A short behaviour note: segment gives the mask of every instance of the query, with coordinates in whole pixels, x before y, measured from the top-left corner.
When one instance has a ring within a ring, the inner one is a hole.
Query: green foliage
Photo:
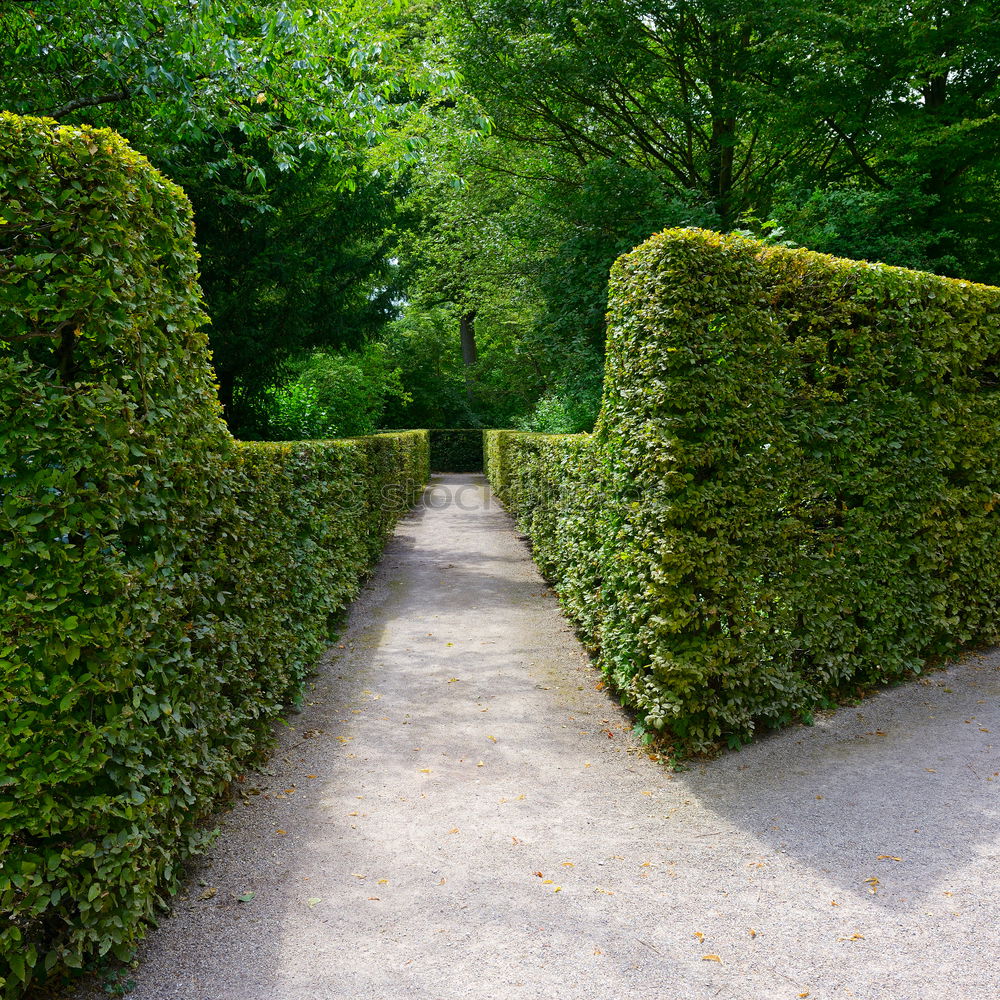
[[[855,259],[864,259],[917,269],[950,272],[959,268],[958,260],[940,253],[941,240],[953,235],[925,225],[927,213],[934,209],[937,199],[905,185],[898,189],[869,189],[856,184],[801,192],[784,191],[780,194],[778,212],[781,216],[783,235],[817,251]]]
[[[314,7],[277,0],[125,0],[37,0],[29,4],[3,4],[0,55],[5,71],[0,87],[4,108],[21,113],[50,115],[62,121],[85,119],[116,127],[164,166],[187,160],[187,149],[203,147],[210,157],[201,164],[209,177],[222,168],[238,170],[250,185],[265,187],[268,160],[283,170],[294,169],[302,156],[318,152],[341,164],[339,184],[350,189],[359,168],[357,153],[396,131],[415,94],[447,93],[450,84],[429,65],[415,66],[396,57],[390,24],[397,5],[341,0]]]
[[[533,355],[520,339],[521,323],[517,316],[507,318],[495,301],[487,302],[475,321],[479,361],[473,366],[465,366],[460,346],[459,321],[455,308],[413,306],[387,330],[383,340],[388,365],[400,370],[405,397],[387,397],[383,425],[387,427],[446,427],[508,426],[531,406],[538,392]]]
[[[305,157],[296,172],[281,172],[271,161],[268,165],[267,211],[245,199],[236,202],[225,194],[239,182],[232,172],[205,184],[196,166],[179,170],[175,177],[193,199],[199,247],[203,257],[201,281],[212,323],[208,334],[227,422],[239,437],[267,434],[267,390],[287,383],[289,366],[308,367],[306,360],[313,351],[357,350],[396,316],[397,270],[389,263],[391,231],[400,220],[392,186],[371,177],[360,177],[353,192],[337,190],[338,166],[319,156]],[[323,436],[312,432],[295,436]]]
[[[780,99],[786,131],[794,135],[810,124],[828,135],[830,158],[798,178],[813,183],[821,197],[830,190],[832,222],[845,221],[836,252],[854,252],[851,215],[867,230],[865,215],[884,214],[887,239],[873,226],[871,244],[861,246],[861,255],[894,262],[920,263],[921,257],[905,252],[912,248],[921,251],[934,271],[998,282],[999,262],[994,214],[983,209],[1000,181],[1000,117],[1000,29],[994,5],[986,0],[966,0],[953,4],[918,0],[904,8],[884,0],[833,0],[821,11],[801,3],[802,15],[789,25]],[[796,235],[793,210],[787,226],[794,239],[808,240],[808,234]],[[785,207],[776,203],[769,211],[785,222]],[[848,203],[863,193],[869,195],[867,205]],[[809,206],[812,215],[822,202]]]
[[[818,250],[997,283],[1000,279],[1000,235],[992,206],[1000,189],[1000,30],[994,4],[976,0],[947,5],[925,0],[906,6],[879,0],[786,1],[766,4],[717,0],[656,0],[639,6],[626,0],[471,0],[442,9],[441,26],[468,89],[496,127],[472,149],[444,131],[430,134],[428,158],[449,183],[427,184],[424,216],[432,223],[417,241],[427,260],[419,284],[476,308],[480,319],[492,309],[522,321],[515,340],[526,405],[488,424],[556,432],[589,425],[573,411],[583,396],[569,381],[582,372],[599,373],[605,336],[607,275],[613,260],[658,229],[684,226],[734,230],[749,217],[777,220],[789,239]]]
[[[651,728],[666,730],[695,749],[723,739],[745,741],[758,727],[780,725],[843,691],[900,677],[969,643],[996,641],[1000,622],[995,596],[1000,585],[1000,536],[993,511],[1000,498],[1000,368],[1000,289],[691,230],[660,234],[618,262],[613,272],[607,376],[601,418],[593,441],[490,432],[487,467],[499,495],[518,516],[613,683]]]
[[[450,16],[462,67],[496,124],[498,134],[568,155],[574,162],[613,161],[655,174],[662,190],[691,204],[712,203],[724,227],[730,225],[738,212],[748,206],[748,195],[776,169],[765,110],[767,93],[761,84],[770,77],[774,41],[787,26],[766,7],[712,0],[649,3],[640,10],[627,0],[512,0],[499,5],[488,0],[470,0]]]
[[[286,366],[296,376],[290,381],[267,391],[268,400],[261,437],[279,440],[293,440],[359,436],[373,433],[380,424],[388,399],[395,398],[405,404],[409,399],[402,387],[400,370],[389,366],[385,349],[381,344],[370,344],[362,351],[340,354],[316,352],[304,361]]]
[[[407,310],[402,317],[388,328],[382,339],[390,365],[401,369],[406,397],[391,397],[387,399],[384,418],[384,427],[432,427],[469,426],[476,422],[467,390],[466,375],[459,344],[458,324],[449,310],[438,308],[423,310]]]
[[[603,490],[600,456],[590,435],[544,435],[505,430],[485,431],[486,474],[494,491],[531,539],[533,556],[544,574],[554,582],[564,608],[574,622],[583,641],[592,650],[599,649],[603,609],[602,582],[605,562],[614,558],[610,497]]]
[[[2,115],[0,119],[0,186],[4,191],[0,252],[0,699],[0,996],[19,997],[28,982],[108,953],[125,958],[163,893],[170,890],[181,862],[208,839],[199,822],[226,783],[263,744],[283,704],[294,698],[336,615],[350,599],[399,513],[412,500],[427,475],[427,434],[415,432],[328,443],[237,445],[221,421],[204,335],[190,209],[182,193],[111,132]]]
[[[482,429],[460,429],[433,429],[429,431],[430,443],[430,467],[433,472],[455,472],[459,473],[484,472],[483,435]]]
[[[543,393],[530,413],[515,421],[519,429],[554,434],[569,434],[592,430],[599,412],[603,377],[603,360],[588,349],[577,344],[577,351],[565,352],[566,362],[575,361],[557,379],[556,384]]]
[[[339,0],[313,7],[281,0],[111,0],[42,0],[0,4],[0,109],[113,127],[186,191],[194,205],[206,308],[213,320],[209,335],[226,420],[239,436],[255,433],[265,390],[280,381],[282,363],[317,349],[356,348],[396,315],[399,292],[390,254],[391,232],[398,223],[399,180],[413,152],[400,136],[406,121],[424,105],[451,93],[455,83],[436,71],[432,44],[420,59],[399,26],[401,6],[374,0]]]

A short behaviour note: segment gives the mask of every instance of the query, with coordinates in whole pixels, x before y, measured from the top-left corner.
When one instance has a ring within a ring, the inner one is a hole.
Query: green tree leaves
[[[380,71],[382,44],[365,26],[385,13],[358,3],[343,2],[316,8],[274,0],[222,3],[217,0],[174,0],[165,4],[138,0],[74,3],[63,0],[41,0],[29,5],[5,5],[0,57],[6,70],[2,91],[8,108],[19,112],[109,122],[166,166],[188,146],[215,145],[215,164],[241,163],[243,142],[262,139],[280,169],[294,168],[304,152],[320,152],[341,162],[344,185],[355,175],[357,155],[368,144],[365,135],[379,136],[400,111],[400,79]],[[249,179],[263,180],[252,161],[244,164]]]

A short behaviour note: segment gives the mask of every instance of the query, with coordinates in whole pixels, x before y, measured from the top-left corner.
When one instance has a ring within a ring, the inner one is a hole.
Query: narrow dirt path
[[[511,523],[478,476],[437,477],[426,504],[402,522],[376,574],[354,607],[342,643],[324,660],[301,713],[294,715],[268,768],[241,783],[245,800],[219,819],[224,833],[142,952],[134,996],[140,1000],[507,1000],[709,1000],[852,997],[861,1000],[994,1000],[1000,993],[1000,823],[1000,658],[975,659],[821,720],[815,727],[786,730],[738,753],[674,774],[642,753],[630,738],[628,720],[608,697]]]

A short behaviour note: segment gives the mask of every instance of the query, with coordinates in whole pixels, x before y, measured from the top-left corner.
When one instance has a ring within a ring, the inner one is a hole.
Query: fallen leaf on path
[[[428,769],[421,769],[419,773],[423,773],[427,774],[432,773],[431,769],[427,768]]]
[[[865,936],[857,932],[849,937],[838,938],[838,941],[848,941],[863,940]]]
[[[286,835],[287,833],[288,832],[280,828],[275,831],[279,835]]]
[[[544,879],[542,884],[554,884],[554,880],[550,879]]]
[[[721,964],[721,959],[718,955],[712,954],[702,956],[702,961],[713,961]]]
[[[498,742],[496,737],[491,735],[487,735],[487,739],[494,743]]]
[[[454,683],[459,681],[459,678],[455,677],[449,679],[447,683]]]
[[[312,897],[306,900],[307,904],[310,908],[314,907],[323,900],[319,897]]]
[[[248,902],[252,900],[255,896],[255,892],[247,892],[237,897],[237,900],[241,902]]]
[[[560,892],[561,890],[561,886],[556,885],[553,891],[556,893]]]
[[[482,767],[484,766],[484,762],[480,760],[481,761],[478,761],[476,766],[478,767]]]
[[[201,900],[208,900],[212,898],[216,895],[218,890],[216,887],[206,889],[204,892],[202,892],[198,898]]]
[[[437,885],[443,885],[447,882],[445,878],[441,878]]]
[[[756,930],[753,928],[749,928],[748,933],[751,938],[756,938],[757,934]]]
[[[865,880],[866,884],[869,886],[869,890],[873,895],[877,894],[878,888],[880,884],[879,878],[872,877]]]
[[[694,932],[693,936],[701,943],[704,939],[705,935],[701,932]]]
[[[449,832],[449,834],[457,834],[460,832],[459,828],[453,828],[447,832]]]
[[[315,779],[319,776],[315,774],[310,774],[305,776],[308,779]]]
[[[388,885],[390,880],[386,879],[380,879],[379,881],[378,879],[378,884],[383,885]]]
[[[890,860],[898,862],[902,862],[903,859],[901,857],[886,855],[879,855],[876,860]]]

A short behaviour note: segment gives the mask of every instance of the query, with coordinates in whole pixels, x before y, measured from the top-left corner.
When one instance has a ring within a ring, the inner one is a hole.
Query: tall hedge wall
[[[552,435],[504,430],[486,430],[485,468],[491,487],[533,542],[533,557],[544,574],[555,583],[563,605],[577,626],[579,636],[591,650],[598,650],[603,613],[602,582],[604,561],[614,556],[609,501],[599,464],[599,453],[592,435]]]
[[[350,599],[390,529],[427,478],[427,433],[408,432],[346,442],[237,445],[221,422],[204,334],[190,209],[185,196],[110,132],[0,115],[0,480],[0,996],[18,997],[29,981],[109,952],[124,956],[184,859],[207,838],[199,823],[217,793],[264,741],[281,707],[294,698],[336,615]]]
[[[1000,289],[685,229],[658,235],[616,264],[612,277],[605,396],[594,443],[587,450],[558,439],[490,435],[490,476],[535,533],[536,550],[552,551],[552,572],[578,615],[573,576],[594,579],[595,609],[582,622],[613,682],[646,720],[696,747],[718,739],[747,740],[757,727],[781,724],[851,687],[890,680],[973,642],[995,641],[1000,628],[1000,371]],[[602,502],[595,511],[565,502],[556,481],[588,479]],[[584,556],[557,540],[581,515],[586,525],[570,529],[591,540]]]

